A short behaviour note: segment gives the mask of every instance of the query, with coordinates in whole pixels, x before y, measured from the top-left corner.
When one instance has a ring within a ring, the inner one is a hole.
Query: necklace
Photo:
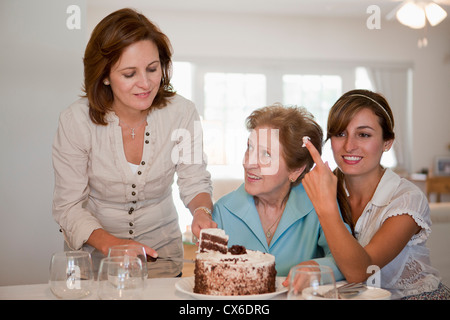
[[[274,226],[280,219],[282,215],[282,213],[281,213],[274,223],[268,228],[266,232],[266,236],[267,238],[271,238],[273,234],[272,235],[271,230]]]
[[[134,139],[136,134],[135,133],[135,129],[139,128],[142,124],[143,123],[145,122],[147,118],[145,117],[142,121],[137,124],[139,125],[137,125],[133,128],[131,127],[122,120],[118,121],[123,124],[130,129],[131,129],[131,136],[134,141]]]

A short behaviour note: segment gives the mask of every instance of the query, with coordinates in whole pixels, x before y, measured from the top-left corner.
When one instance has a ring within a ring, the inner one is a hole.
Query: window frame
[[[204,118],[205,110],[204,88],[205,84],[204,79],[206,73],[216,72],[221,73],[253,73],[264,74],[266,77],[266,103],[269,105],[278,102],[283,102],[283,75],[287,74],[308,75],[337,75],[341,77],[342,81],[342,94],[355,88],[356,84],[356,69],[359,67],[370,67],[373,65],[379,66],[379,63],[374,64],[357,62],[325,61],[282,60],[240,58],[207,58],[177,57],[172,61],[177,62],[187,62],[192,64],[191,72],[192,90],[190,98],[195,104],[201,118]],[[208,165],[208,169],[211,173],[213,180],[218,179],[242,179],[242,175],[230,174],[229,167],[225,165],[219,166],[214,166]],[[187,225],[191,217],[187,209],[177,200],[178,196],[174,192],[174,200],[178,209],[180,217],[180,226],[182,231],[184,230],[183,226]],[[400,68],[411,70],[411,66],[407,65],[405,66],[394,63],[386,63],[387,68]],[[242,169],[242,165],[234,166],[232,171],[237,172]],[[412,95],[408,91],[407,96]]]

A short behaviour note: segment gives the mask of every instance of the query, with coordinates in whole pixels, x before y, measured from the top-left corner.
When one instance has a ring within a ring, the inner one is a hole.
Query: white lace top
[[[439,273],[435,268],[431,267],[428,248],[426,246],[426,241],[431,231],[430,211],[427,199],[421,190],[408,180],[402,178],[387,168],[378,185],[373,197],[364,210],[355,227],[355,233],[359,243],[363,246],[367,245],[386,219],[390,217],[405,214],[409,214],[422,229],[412,237],[405,247],[391,262],[381,269],[380,275],[381,287],[389,290],[393,293],[392,298],[396,299],[406,296],[419,294],[437,289],[440,282]]]

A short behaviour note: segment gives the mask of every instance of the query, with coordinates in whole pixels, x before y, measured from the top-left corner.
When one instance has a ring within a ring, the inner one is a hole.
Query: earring
[[[291,178],[289,178],[290,182],[293,183],[295,182],[295,179]]]
[[[383,151],[388,152],[389,150],[389,148],[385,148],[385,150]]]
[[[110,83],[106,78],[103,82],[105,86],[106,84],[106,86],[110,85]]]

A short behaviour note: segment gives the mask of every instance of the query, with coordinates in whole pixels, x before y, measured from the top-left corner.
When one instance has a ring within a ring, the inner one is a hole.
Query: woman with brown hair
[[[198,235],[200,229],[217,225],[211,220],[211,182],[203,155],[201,126],[199,116],[193,103],[176,94],[170,83],[171,57],[171,46],[167,37],[143,15],[131,9],[122,9],[107,16],[96,26],[87,45],[84,58],[84,90],[86,95],[61,113],[58,127],[53,146],[53,160],[55,175],[55,187],[53,203],[53,216],[62,229],[67,247],[74,249],[95,250],[92,255],[105,256],[112,245],[137,243],[144,245],[147,255],[177,258],[183,258],[183,250],[177,214],[172,198],[172,182],[177,173],[181,199],[193,214],[193,232]],[[156,260],[148,266],[150,276],[176,276],[181,273],[182,263]]]
[[[334,104],[329,113],[327,128],[327,137],[331,142],[334,158],[338,167],[334,175],[327,165],[322,162],[320,155],[313,144],[306,142],[306,147],[310,152],[317,166],[303,178],[303,185],[315,208],[332,253],[341,271],[349,282],[363,282],[375,271],[379,271],[372,279],[377,280],[375,284],[391,291],[393,299],[448,299],[450,295],[448,290],[440,281],[437,270],[431,266],[426,241],[431,231],[430,211],[426,197],[417,187],[407,180],[400,177],[391,170],[380,165],[382,154],[391,148],[395,138],[393,114],[386,99],[379,94],[365,90],[353,90],[346,93]],[[340,218],[336,195],[345,220],[352,226],[353,235],[349,233]]]

